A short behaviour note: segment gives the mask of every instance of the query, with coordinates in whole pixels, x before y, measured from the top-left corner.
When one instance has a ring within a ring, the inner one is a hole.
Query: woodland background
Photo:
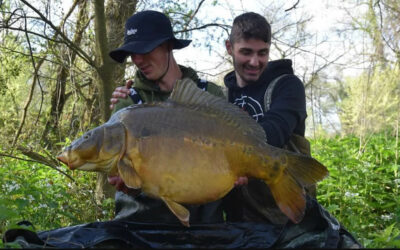
[[[103,186],[105,180],[93,173],[71,172],[54,158],[61,149],[86,131],[106,121],[110,115],[109,99],[113,89],[132,77],[135,70],[130,61],[118,65],[108,56],[108,52],[122,44],[125,20],[135,12],[144,9],[161,10],[171,18],[177,37],[194,39],[188,54],[178,53],[178,61],[199,70],[202,77],[223,85],[222,77],[233,67],[223,45],[234,16],[246,10],[263,14],[272,25],[273,39],[271,59],[288,58],[293,60],[296,74],[303,80],[307,95],[308,118],[307,123],[307,136],[311,141],[312,155],[329,168],[330,176],[318,185],[318,201],[367,247],[400,247],[400,184],[399,169],[400,71],[400,0],[352,0],[322,1],[324,13],[335,13],[337,20],[323,32],[315,31],[315,17],[307,8],[309,0],[279,1],[168,0],[162,1],[140,0],[76,0],[72,1],[44,0],[29,1],[21,0],[0,0],[0,237],[7,229],[16,227],[17,221],[30,220],[35,226],[35,230],[45,230],[82,223],[113,219],[112,189]],[[209,60],[204,64],[193,54],[200,50]],[[218,9],[226,10],[226,16],[219,13],[212,15]]]

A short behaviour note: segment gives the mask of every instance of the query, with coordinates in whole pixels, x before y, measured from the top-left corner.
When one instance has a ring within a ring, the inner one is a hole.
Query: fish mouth
[[[67,166],[71,170],[73,170],[79,167],[81,164],[78,163],[80,162],[76,160],[78,159],[72,160],[71,159],[71,158],[68,152],[69,151],[64,151],[56,157],[57,159]]]
[[[102,172],[107,173],[111,171],[112,167],[116,163],[116,159],[112,158],[108,160],[98,161],[93,161],[83,160],[78,156],[75,155],[75,158],[73,153],[68,151],[64,151],[56,157],[57,159],[67,166],[71,170],[79,169],[80,170],[87,171],[91,171]]]

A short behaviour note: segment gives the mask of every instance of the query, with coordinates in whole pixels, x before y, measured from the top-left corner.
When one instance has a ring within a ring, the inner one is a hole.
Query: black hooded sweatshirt
[[[288,59],[281,59],[283,60],[270,61],[258,81],[250,84],[242,88],[238,87],[235,73],[234,71],[227,74],[224,79],[225,84],[228,89],[228,98],[229,102],[233,103],[245,110],[263,127],[266,133],[268,144],[278,147],[283,147],[288,141],[292,133],[304,136],[305,128],[305,120],[307,116],[306,112],[305,91],[304,87],[300,79],[293,74],[292,61]],[[268,86],[272,80],[284,74],[290,74],[281,78],[274,88],[272,93],[270,109],[265,113],[264,100],[264,95]]]

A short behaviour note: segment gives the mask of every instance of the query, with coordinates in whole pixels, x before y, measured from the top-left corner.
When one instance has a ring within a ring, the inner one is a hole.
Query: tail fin
[[[313,158],[302,155],[295,154],[288,156],[286,168],[280,178],[273,183],[269,183],[270,190],[278,206],[285,215],[288,216],[291,221],[298,224],[304,216],[306,203],[304,187],[312,185],[321,180],[328,175],[328,171],[325,166],[324,166]]]
[[[288,157],[287,169],[288,173],[292,176],[304,187],[306,187],[315,184],[325,178],[329,173],[326,167],[319,162],[313,158],[305,155],[298,154],[294,154]]]
[[[305,196],[305,192],[302,186],[285,170],[279,180],[272,184],[270,182],[269,187],[274,198],[277,204],[280,209],[292,222],[297,224],[303,219],[305,211],[306,203]]]

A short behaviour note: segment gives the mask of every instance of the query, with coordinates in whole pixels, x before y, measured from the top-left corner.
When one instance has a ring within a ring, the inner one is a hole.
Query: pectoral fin
[[[131,162],[128,158],[124,156],[119,160],[118,165],[118,171],[120,176],[124,182],[126,186],[130,188],[139,189],[141,188],[141,180],[139,176],[137,174]]]
[[[178,203],[168,199],[161,197],[161,199],[165,202],[168,207],[175,215],[181,222],[184,226],[188,227],[190,226],[189,223],[190,212],[183,206]]]

